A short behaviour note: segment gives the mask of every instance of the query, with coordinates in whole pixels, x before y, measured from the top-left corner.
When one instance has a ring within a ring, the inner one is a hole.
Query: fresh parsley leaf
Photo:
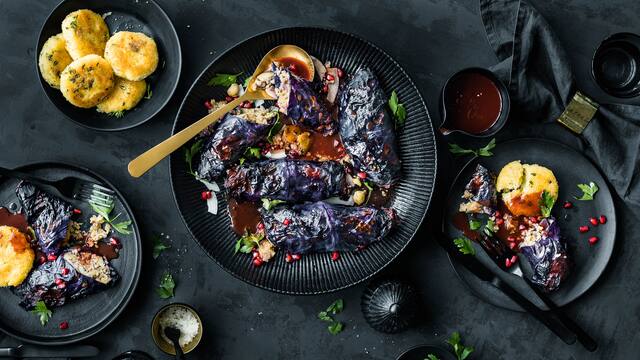
[[[239,164],[242,165],[243,165],[246,160],[246,158],[242,157],[239,159]]]
[[[189,147],[184,149],[185,162],[187,163],[188,169],[188,173],[197,178],[198,176],[193,170],[192,165],[192,161],[194,156],[199,153],[202,147],[203,143],[202,139],[196,141]]]
[[[243,73],[241,72],[240,72],[236,74],[227,74],[219,73],[215,74],[213,78],[206,84],[209,86],[223,86],[227,87],[237,82],[237,78]]]
[[[124,110],[117,110],[119,111],[115,111],[107,113],[110,116],[112,116],[116,118],[122,118],[124,116],[125,112]]]
[[[270,210],[274,208],[276,206],[282,203],[285,203],[285,201],[276,199],[272,200],[271,200],[267,198],[262,198],[262,205],[265,210]]]
[[[599,189],[599,188],[594,182],[590,182],[587,186],[587,184],[577,184],[577,186],[583,193],[583,194],[580,198],[574,197],[578,200],[583,200],[581,201],[589,200],[593,200],[595,195]]]
[[[344,307],[344,303],[343,299],[338,299],[335,301],[326,309],[327,314],[328,313],[337,314],[341,312],[342,311]]]
[[[467,255],[475,255],[475,248],[471,245],[471,240],[465,237],[458,237],[453,240],[454,243],[458,248],[461,253]]]
[[[423,359],[426,360],[440,360],[436,355],[432,354],[429,354],[428,353],[427,358]]]
[[[467,347],[462,344],[460,335],[458,332],[454,332],[451,336],[447,341],[448,344],[451,345],[458,360],[464,360],[475,350],[471,347]]]
[[[340,322],[335,321],[328,326],[328,330],[330,334],[335,335],[336,335],[342,331],[343,329],[343,324]]]
[[[161,279],[159,286],[156,290],[161,299],[167,299],[174,296],[174,290],[176,285],[171,274],[166,272]]]
[[[465,149],[454,143],[449,143],[449,150],[452,154],[457,155],[473,154],[477,156],[489,157],[493,155],[492,151],[496,146],[495,138],[492,138],[488,144],[476,150],[469,149]]]
[[[97,205],[91,202],[90,204],[94,212],[103,217],[107,223],[109,223],[116,232],[126,235],[132,233],[128,226],[132,225],[130,220],[123,221],[118,223],[113,222],[122,214],[119,214],[112,218],[110,215],[114,207],[113,202],[109,207],[105,207]]]
[[[373,190],[373,185],[368,181],[364,181],[363,183],[364,185],[368,190],[367,196],[366,200],[364,204],[368,204],[372,193],[374,189]]]
[[[548,217],[551,215],[551,211],[555,203],[556,199],[545,190],[542,194],[540,201],[540,206],[541,212],[543,217]]]
[[[282,128],[284,124],[281,121],[280,117],[280,113],[278,112],[276,116],[276,119],[274,123],[270,129],[268,134],[267,137],[267,141],[272,144],[273,138],[274,136],[279,133]]]
[[[252,252],[255,247],[259,246],[260,241],[264,239],[264,233],[258,233],[254,234],[246,232],[243,236],[237,240],[234,249],[235,253],[239,252],[247,254]]]
[[[50,318],[52,315],[52,311],[48,309],[44,301],[41,300],[36,303],[35,308],[30,312],[39,316],[39,320],[40,320],[42,326],[45,326],[48,322]]]
[[[487,236],[493,236],[493,235],[495,232],[495,228],[496,226],[494,221],[490,219],[488,219],[486,225],[485,223],[484,232]]]
[[[97,205],[93,203],[90,203],[91,206],[94,212],[106,219],[109,218],[110,214],[113,209],[113,204],[109,207],[105,207]]]
[[[260,159],[261,155],[261,149],[258,147],[248,147],[244,154],[248,157],[253,157],[256,159]]]
[[[321,311],[317,316],[320,320],[329,322],[333,322],[333,320],[328,314],[326,311]]]
[[[404,125],[407,114],[406,110],[403,104],[399,102],[398,96],[395,90],[393,90],[391,96],[388,101],[388,105],[395,119],[395,128],[401,127]]]
[[[150,84],[147,84],[146,91],[146,95],[144,97],[146,100],[151,99],[153,92],[152,92]]]
[[[128,229],[132,222],[129,220],[125,221],[124,221],[117,223],[111,223],[113,229],[122,234],[127,235],[131,234],[131,230]]]
[[[481,221],[476,219],[470,219],[469,222],[469,226],[470,230],[478,230],[481,226]]]
[[[162,241],[162,237],[158,234],[155,234],[153,238],[153,259],[157,259],[163,251],[168,249],[172,247],[171,246],[166,244]]]

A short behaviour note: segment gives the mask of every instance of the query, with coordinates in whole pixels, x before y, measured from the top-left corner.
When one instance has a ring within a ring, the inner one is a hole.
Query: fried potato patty
[[[97,55],[88,55],[76,60],[75,60],[65,68],[61,75],[61,81],[60,88],[64,97],[71,103],[76,106],[84,108],[89,108],[95,106],[108,96],[114,87],[115,79],[112,69],[108,62],[103,58]]]
[[[504,166],[499,173],[496,184],[497,191],[501,192],[503,201],[511,213],[515,215],[534,216],[540,215],[540,202],[542,198],[542,193],[546,192],[556,201],[559,188],[557,180],[551,170],[537,164],[523,164],[519,161],[513,161]]]
[[[121,31],[113,35],[107,42],[105,50],[105,58],[112,66],[115,74],[119,77],[129,80],[134,81],[142,80],[151,74],[156,70],[158,63],[158,53],[156,44],[154,40],[142,33],[135,32]]]
[[[114,89],[104,100],[97,105],[97,109],[99,112],[108,113],[118,112],[133,109],[145,95],[147,85],[144,80],[136,81],[131,81],[117,77]]]
[[[60,74],[73,60],[66,49],[66,43],[61,33],[57,35],[50,37],[44,44],[39,55],[39,61],[38,63],[41,74],[44,80],[50,85],[55,88],[60,88]]]
[[[72,12],[66,16],[62,23],[62,32],[66,45],[66,49],[74,60],[90,54],[103,55],[106,43],[109,38],[109,30],[103,18],[98,14],[90,10],[83,9]]]
[[[33,265],[35,255],[27,237],[16,228],[8,226],[0,226],[0,287],[13,286],[18,286],[26,279]]]

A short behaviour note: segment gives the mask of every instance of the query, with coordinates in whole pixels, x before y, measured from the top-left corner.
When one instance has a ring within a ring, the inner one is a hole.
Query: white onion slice
[[[318,59],[312,56],[311,57],[317,75],[320,80],[324,79],[325,74],[327,70],[324,64]]]
[[[283,150],[285,149],[278,149],[280,150],[271,151],[267,152],[264,156],[267,158],[272,159],[283,159],[287,156],[285,151]]]
[[[211,198],[207,199],[207,211],[213,215],[217,215],[218,211],[218,202],[217,195],[214,191]]]
[[[353,206],[354,204],[353,198],[351,197],[350,196],[349,200],[343,200],[338,197],[332,197],[325,200],[323,200],[327,203],[335,205],[342,205]]]

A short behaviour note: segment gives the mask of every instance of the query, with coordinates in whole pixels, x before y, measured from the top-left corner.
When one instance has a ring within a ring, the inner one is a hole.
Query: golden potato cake
[[[57,34],[57,35],[50,37],[44,44],[39,55],[39,61],[38,63],[41,75],[46,82],[51,86],[58,89],[60,85],[60,74],[73,60],[65,48],[65,42],[62,34]]]
[[[16,228],[9,226],[0,226],[0,287],[13,286],[18,286],[26,279],[33,265],[35,255],[27,237]]]
[[[550,169],[536,164],[523,164],[519,161],[513,161],[504,166],[499,173],[496,183],[496,188],[502,195],[502,199],[506,206],[512,214],[516,215],[531,216],[537,216],[541,214],[540,207],[540,202],[542,197],[542,193],[546,191],[555,201],[558,196],[558,184],[554,174]]]
[[[145,80],[135,81],[131,81],[117,77],[114,89],[104,100],[97,105],[97,111],[105,113],[117,113],[131,109],[136,106],[141,99],[145,96],[147,86]]]
[[[60,88],[64,97],[71,103],[76,106],[84,108],[90,108],[95,106],[107,97],[114,87],[115,79],[112,69],[108,62],[103,58],[97,55],[87,55],[79,59],[75,60],[65,68],[61,75],[61,79]]]
[[[115,74],[119,77],[132,81],[136,81],[144,79],[155,71],[159,62],[157,47],[155,41],[151,38],[142,33],[134,32],[122,31],[116,33],[108,40],[105,50],[105,58],[112,66]]]
[[[66,16],[62,23],[62,33],[66,44],[66,48],[70,55],[75,60],[87,55],[92,54],[103,56],[106,43],[109,38],[109,30],[103,18],[98,14],[90,10],[83,9],[72,12]]]

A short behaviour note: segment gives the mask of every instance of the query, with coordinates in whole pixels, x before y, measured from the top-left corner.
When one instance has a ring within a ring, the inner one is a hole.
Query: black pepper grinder
[[[365,319],[371,327],[381,332],[388,333],[397,333],[405,330],[414,324],[419,317],[420,313],[420,300],[417,292],[414,287],[404,281],[393,279],[382,279],[384,280],[375,281],[368,285],[362,296],[361,305],[361,309]]]

